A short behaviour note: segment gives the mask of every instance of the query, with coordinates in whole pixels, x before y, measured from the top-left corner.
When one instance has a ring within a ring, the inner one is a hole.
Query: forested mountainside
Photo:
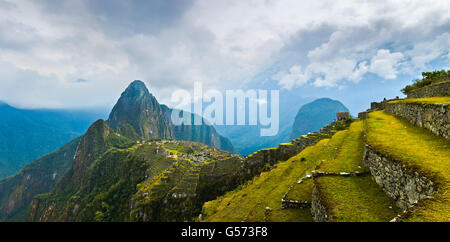
[[[313,133],[306,137],[294,140],[292,144],[282,145],[278,148],[263,150],[243,159],[239,156],[195,142],[168,140],[133,141],[116,132],[101,119],[92,125],[80,141],[72,167],[50,193],[42,194],[35,197],[31,205],[28,215],[28,221],[195,221],[204,203],[236,188],[263,171],[273,169],[277,162],[288,158],[308,145],[330,136],[337,130],[345,128],[345,124],[333,124],[319,133]]]
[[[122,94],[117,103],[114,107],[107,121],[102,121],[106,131],[116,134],[112,141],[131,142],[156,139],[174,139],[203,142],[208,145],[233,152],[235,152],[234,147],[228,139],[220,135],[215,131],[214,127],[206,123],[200,126],[177,126],[172,124],[169,118],[171,111],[168,107],[159,104],[155,98],[151,95],[143,82],[134,80]],[[74,158],[73,152],[75,152],[77,140],[73,140],[72,145],[67,145],[49,155],[43,157],[34,161],[28,166],[13,176],[0,180],[0,184],[6,184],[0,190],[0,212],[0,219],[22,219],[25,212],[18,215],[18,211],[26,211],[30,202],[33,197],[38,194],[48,192],[52,189],[60,177],[64,175],[72,165]],[[38,189],[32,185],[30,179],[39,178],[43,180],[39,182],[46,184]],[[46,167],[42,170],[34,170],[35,166]],[[97,146],[107,150],[108,147]],[[87,156],[95,156],[88,152]],[[83,136],[81,140],[88,140]],[[58,174],[54,177],[49,174]]]
[[[88,111],[52,110],[26,110],[13,107],[5,103],[0,102],[0,178],[6,177],[17,172],[27,164],[36,159],[55,150],[75,138],[83,134],[92,123],[101,116],[101,111],[92,110]]]

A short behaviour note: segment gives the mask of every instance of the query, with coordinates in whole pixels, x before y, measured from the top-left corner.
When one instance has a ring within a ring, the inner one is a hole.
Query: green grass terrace
[[[311,201],[312,191],[312,178],[304,179],[299,185],[298,181],[317,169],[329,172],[344,172],[365,171],[361,166],[364,149],[363,132],[363,121],[354,121],[348,129],[338,132],[330,139],[323,139],[313,146],[308,147],[298,154],[287,161],[278,163],[277,167],[256,177],[251,181],[237,189],[226,194],[218,199],[205,203],[203,207],[203,221],[273,221],[277,222],[290,221],[304,222],[312,221],[312,216],[309,208],[293,209],[281,209],[281,200],[287,192],[287,199],[307,202]],[[390,201],[375,182],[367,176],[347,177],[326,176],[318,178],[324,195],[337,217],[345,221],[389,221],[397,215],[397,211]],[[337,188],[341,188],[339,197],[327,192]],[[338,215],[353,213],[357,214],[355,218]],[[350,201],[354,202],[348,205],[342,204]],[[372,209],[372,214],[366,211]],[[269,213],[265,208],[270,208]],[[329,185],[328,181],[333,181]]]
[[[415,206],[411,210],[405,221],[450,221],[450,142],[443,138],[435,135],[424,129],[413,126],[405,120],[396,117],[383,111],[378,111],[369,113],[369,117],[366,121],[366,138],[369,145],[378,152],[392,159],[403,163],[408,167],[417,171],[423,174],[438,185],[438,191],[432,199],[426,199],[422,200]]]
[[[410,98],[395,100],[387,102],[389,103],[442,103],[446,104],[450,103],[450,97],[430,97],[428,98]]]
[[[370,174],[364,174],[366,175],[353,177],[335,176],[324,176],[316,178],[315,181],[321,201],[327,209],[329,217],[329,221],[336,222],[384,222],[392,220],[400,211],[376,183],[372,178]]]

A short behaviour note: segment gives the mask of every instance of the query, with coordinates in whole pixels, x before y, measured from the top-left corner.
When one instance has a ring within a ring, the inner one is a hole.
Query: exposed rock
[[[437,188],[432,181],[422,174],[407,167],[401,163],[388,158],[378,153],[368,146],[366,146],[365,153],[364,164],[369,167],[371,173],[375,180],[382,188],[387,195],[395,201],[397,206],[404,210],[412,206],[422,199],[433,195]]]
[[[422,127],[429,130],[433,133],[440,136],[450,140],[450,105],[446,103],[441,104],[439,103],[418,103],[414,102],[412,103],[386,103],[386,111],[395,115],[403,118],[407,120],[415,126]]]
[[[327,222],[328,220],[328,215],[326,208],[323,203],[320,196],[319,191],[317,184],[314,184],[313,190],[312,192],[312,196],[311,211],[314,221],[319,222]]]
[[[408,98],[423,98],[427,97],[446,96],[450,96],[450,82],[448,79],[444,80],[445,79],[440,79],[430,85],[414,90],[407,94]],[[449,79],[449,76],[445,77]]]

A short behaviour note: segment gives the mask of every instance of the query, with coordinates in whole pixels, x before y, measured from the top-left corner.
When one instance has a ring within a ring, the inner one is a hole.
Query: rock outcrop
[[[191,115],[192,125],[174,125],[171,119],[171,114],[173,110],[166,106],[159,104],[155,97],[150,93],[143,82],[138,80],[131,83],[127,89],[122,94],[112,111],[107,122],[116,132],[131,139],[141,139],[145,140],[152,139],[172,139],[199,142],[234,153],[237,153],[229,140],[217,133],[214,127],[208,124],[202,117],[186,112],[187,115]],[[195,115],[203,121],[201,125],[193,125]]]
[[[143,82],[137,80],[132,82],[122,94],[115,106],[113,108],[109,116],[108,123],[111,128],[116,129],[124,129],[128,125],[132,126],[134,132],[142,139],[149,139],[153,138],[170,139],[174,138],[173,130],[170,125],[164,118],[163,110],[154,96],[150,94],[150,93]],[[129,131],[128,135],[133,131]]]

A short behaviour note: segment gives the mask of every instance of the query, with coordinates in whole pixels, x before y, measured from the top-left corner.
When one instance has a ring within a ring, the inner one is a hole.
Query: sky
[[[288,103],[306,98],[327,97],[340,100],[355,114],[369,107],[370,102],[401,95],[400,89],[420,76],[421,71],[450,68],[450,5],[447,0],[363,1],[273,0],[169,0],[138,1],[104,0],[92,1],[82,0],[0,0],[0,100],[20,108],[82,108],[112,106],[129,83],[134,80],[143,80],[159,101],[171,106],[171,93],[179,88],[191,90],[196,82],[203,82],[203,89],[268,88],[281,90],[281,94],[290,93]]]

